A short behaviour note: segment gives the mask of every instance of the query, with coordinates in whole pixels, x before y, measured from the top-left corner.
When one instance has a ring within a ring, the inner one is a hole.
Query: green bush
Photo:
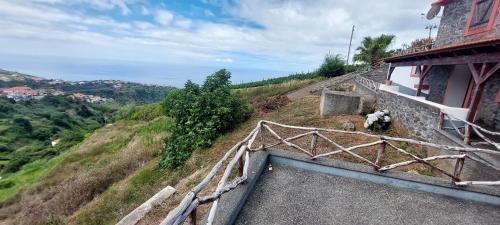
[[[34,130],[33,129],[31,122],[27,119],[23,118],[15,118],[13,122],[14,122],[15,125],[23,131],[29,133],[30,133]]]
[[[349,73],[357,71],[366,70],[370,67],[369,66],[368,64],[352,64],[350,65],[346,65],[346,73]]]
[[[326,77],[334,77],[342,75],[346,73],[346,68],[344,59],[343,59],[338,55],[326,55],[324,61],[318,70],[318,74],[321,76]]]
[[[191,154],[194,149],[202,147],[208,147],[212,144],[214,140],[226,131],[233,128],[248,117],[248,108],[241,101],[238,97],[230,92],[230,72],[223,69],[207,77],[204,83],[201,87],[188,80],[183,89],[174,90],[169,94],[163,103],[166,115],[173,118],[175,122],[170,129],[171,134],[166,139],[166,148],[161,152],[162,158],[159,165],[169,168],[175,168],[181,165]]]
[[[0,143],[0,152],[10,152],[11,150],[6,144],[2,143]]]
[[[94,115],[88,107],[84,105],[81,105],[77,112],[77,116],[78,115],[82,117],[87,118],[93,116],[94,116]]]
[[[5,165],[4,170],[7,172],[14,172],[19,170],[22,166],[31,161],[31,157],[27,152],[29,151],[16,151],[12,156],[11,160]]]
[[[0,180],[0,189],[6,189],[14,186],[15,184],[15,182],[11,180]]]

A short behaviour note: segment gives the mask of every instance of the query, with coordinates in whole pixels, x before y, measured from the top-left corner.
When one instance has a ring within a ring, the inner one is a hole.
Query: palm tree
[[[364,62],[370,64],[371,67],[375,67],[378,66],[381,60],[391,55],[392,51],[388,51],[388,48],[395,38],[395,35],[388,35],[382,34],[381,36],[373,38],[371,37],[364,37],[364,38],[361,44],[357,49],[360,52],[354,55],[354,60]]]

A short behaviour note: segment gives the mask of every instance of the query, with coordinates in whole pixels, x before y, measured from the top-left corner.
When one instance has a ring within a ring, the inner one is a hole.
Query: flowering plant
[[[389,126],[391,122],[391,118],[388,110],[384,110],[382,111],[377,111],[371,114],[367,114],[366,119],[364,125],[364,127],[370,130],[386,130]]]

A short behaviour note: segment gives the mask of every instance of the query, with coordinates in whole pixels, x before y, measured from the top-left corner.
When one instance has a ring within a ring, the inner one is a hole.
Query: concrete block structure
[[[324,90],[321,96],[320,105],[320,116],[327,116],[347,114],[354,114],[358,112],[359,107],[361,99],[361,96],[355,94],[351,92],[330,91]]]

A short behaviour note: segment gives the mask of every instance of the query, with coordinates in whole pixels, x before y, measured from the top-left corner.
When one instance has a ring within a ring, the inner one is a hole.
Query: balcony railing
[[[435,43],[435,40],[431,39],[418,39],[420,40],[413,41],[410,45],[404,44],[403,44],[402,48],[398,49],[397,49],[393,52],[392,57],[410,54],[416,53],[429,50],[432,49]]]
[[[439,128],[443,130],[450,130],[463,139],[465,144],[471,137],[467,137],[467,133],[472,133],[470,132],[466,132],[467,129],[471,130],[478,137],[479,141],[470,142],[470,145],[475,146],[487,146],[496,150],[500,151],[500,145],[497,141],[500,137],[500,132],[496,132],[488,130],[478,125],[456,117],[445,112],[440,112]]]

